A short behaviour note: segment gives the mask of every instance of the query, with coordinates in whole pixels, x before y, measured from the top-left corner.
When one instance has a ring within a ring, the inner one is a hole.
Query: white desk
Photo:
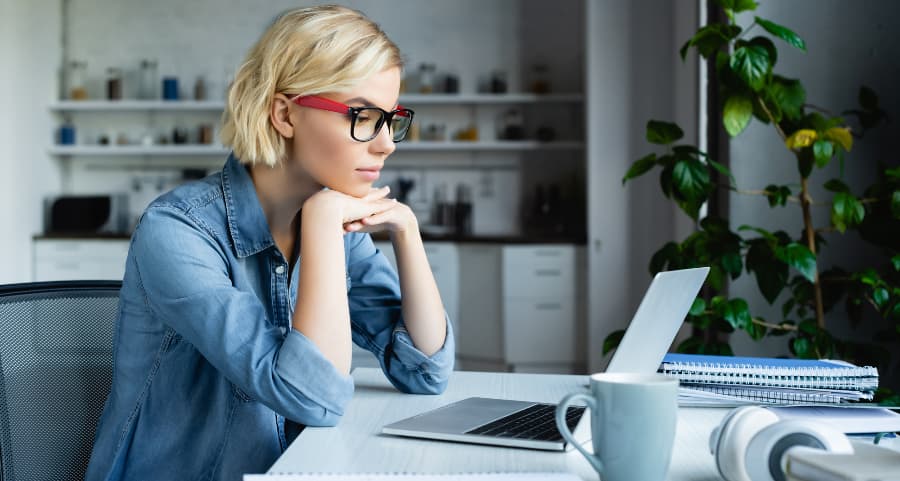
[[[551,452],[424,440],[383,435],[380,431],[383,425],[471,396],[497,397],[557,403],[566,393],[585,388],[588,376],[467,372],[454,372],[447,391],[439,396],[408,395],[397,392],[384,377],[379,368],[357,368],[353,373],[357,390],[337,428],[306,428],[268,471],[283,472],[388,473],[392,472],[435,473],[548,471],[567,471],[576,473],[584,480],[597,480],[598,476],[577,451]],[[680,410],[672,462],[669,471],[669,479],[691,481],[720,480],[708,450],[708,435],[728,409],[685,408]]]

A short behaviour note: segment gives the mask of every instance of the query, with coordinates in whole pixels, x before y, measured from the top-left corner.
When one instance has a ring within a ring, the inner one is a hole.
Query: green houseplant
[[[652,275],[663,270],[708,265],[711,269],[706,292],[695,300],[687,320],[693,327],[693,334],[676,348],[682,352],[732,355],[726,335],[741,330],[755,340],[768,336],[786,336],[790,353],[803,358],[837,357],[887,368],[892,362],[890,349],[900,337],[900,239],[900,167],[890,168],[882,163],[870,167],[878,171],[878,180],[861,192],[855,192],[840,178],[822,179],[821,169],[838,161],[842,177],[845,154],[852,149],[854,140],[886,118],[873,91],[861,87],[858,108],[836,115],[807,103],[802,81],[775,74],[779,41],[805,52],[805,43],[793,30],[757,16],[746,29],[736,23],[736,15],[757,9],[753,0],[716,0],[724,11],[724,20],[703,26],[679,50],[683,60],[692,48],[714,65],[709,74],[717,79],[723,104],[720,118],[729,136],[738,136],[753,119],[769,125],[796,161],[797,178],[753,190],[740,188],[729,170],[695,146],[678,143],[684,133],[676,124],[654,120],[647,122],[646,139],[664,153],[651,153],[635,161],[623,179],[623,183],[658,168],[661,191],[699,224],[697,230],[681,242],[668,242],[654,254],[649,264]],[[743,225],[733,230],[727,220],[710,216],[700,218],[701,207],[722,189],[758,196],[773,208],[796,208],[799,232],[773,231],[765,227]],[[877,263],[853,273],[835,265],[826,269],[816,260],[830,237],[854,230],[880,255]],[[762,295],[769,303],[781,302],[782,319],[765,319],[752,313],[747,300],[727,296],[727,283],[745,274],[753,276]],[[843,300],[847,312],[828,319],[878,323],[878,342],[854,343],[833,336],[825,316]],[[813,225],[812,209],[830,208],[830,226]],[[831,194],[831,199],[813,199],[810,186],[819,181]],[[604,354],[618,345],[624,331],[615,331],[604,341]]]

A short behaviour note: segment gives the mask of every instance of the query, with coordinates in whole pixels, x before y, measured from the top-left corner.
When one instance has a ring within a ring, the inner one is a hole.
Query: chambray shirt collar
[[[247,169],[232,153],[229,157],[222,172],[222,185],[225,203],[228,227],[237,257],[243,258],[260,252],[274,244],[268,224],[256,193],[255,187]]]

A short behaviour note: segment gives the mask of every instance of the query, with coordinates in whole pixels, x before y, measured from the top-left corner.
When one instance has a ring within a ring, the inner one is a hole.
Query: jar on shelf
[[[143,59],[140,64],[140,81],[139,98],[146,100],[157,100],[159,96],[157,89],[159,84],[158,67],[158,61],[151,59]]]
[[[66,75],[67,85],[67,98],[71,100],[84,100],[88,98],[86,83],[86,78],[87,62],[74,60],[68,63]]]
[[[107,69],[106,84],[107,100],[118,100],[122,99],[122,84],[123,80],[122,71],[120,68],[111,67]]]
[[[419,71],[418,80],[420,93],[430,93],[434,92],[435,72],[435,64],[422,63],[419,67]]]
[[[548,65],[540,63],[532,66],[532,76],[530,88],[531,92],[537,94],[548,94],[551,90]]]
[[[194,86],[194,100],[201,101],[206,100],[207,96],[207,89],[205,79],[202,75],[197,77]]]

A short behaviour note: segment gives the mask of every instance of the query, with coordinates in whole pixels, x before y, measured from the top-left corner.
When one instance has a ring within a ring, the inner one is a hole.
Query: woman
[[[453,367],[453,340],[412,210],[371,185],[411,123],[414,113],[397,105],[402,63],[398,49],[376,25],[358,12],[343,7],[321,6],[290,11],[277,18],[250,52],[229,91],[222,136],[233,152],[221,172],[178,188],[151,203],[133,234],[121,296],[112,387],[100,422],[86,480],[192,479],[239,480],[242,473],[265,472],[303,426],[329,426],[338,422],[354,390],[350,371],[351,341],[374,353],[387,376],[401,392],[441,393]],[[368,236],[372,231],[389,231],[397,257],[399,278]]]

